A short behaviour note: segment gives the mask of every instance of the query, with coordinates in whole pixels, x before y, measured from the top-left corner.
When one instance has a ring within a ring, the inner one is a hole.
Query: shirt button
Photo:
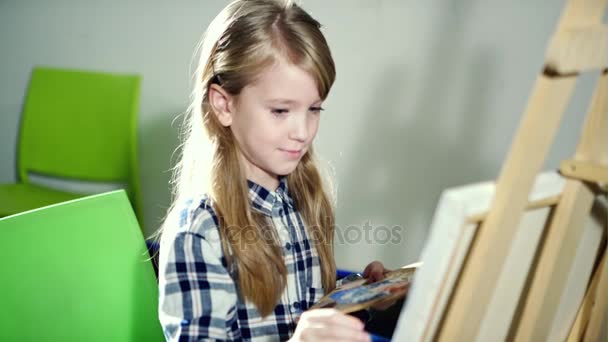
[[[300,302],[294,302],[293,305],[294,308],[296,309],[300,309]]]
[[[288,241],[285,246],[286,249],[289,250],[291,249],[291,245]]]

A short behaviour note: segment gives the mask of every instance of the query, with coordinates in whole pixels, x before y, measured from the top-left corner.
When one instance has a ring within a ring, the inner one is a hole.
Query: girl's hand
[[[369,334],[364,331],[364,324],[358,319],[352,316],[347,315],[335,309],[315,309],[304,312],[300,317],[296,329],[293,336],[289,341],[323,341],[327,340],[338,341],[371,341]]]
[[[368,283],[375,282],[384,279],[386,273],[390,272],[390,270],[386,269],[380,261],[373,261],[364,269],[363,276],[364,278],[368,279]]]
[[[373,261],[365,268],[363,273],[363,277],[367,279],[367,283],[375,282],[384,279],[386,273],[390,272],[390,270],[386,269],[380,261]],[[390,301],[388,302],[381,302],[371,306],[375,310],[381,311],[385,310],[397,302],[395,301]]]

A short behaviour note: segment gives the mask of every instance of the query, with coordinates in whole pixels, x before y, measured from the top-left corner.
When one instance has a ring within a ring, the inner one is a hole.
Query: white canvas
[[[454,285],[454,281],[460,272],[462,263],[478,225],[470,222],[470,218],[484,213],[489,210],[495,190],[495,182],[486,182],[444,190],[432,221],[430,233],[420,258],[423,264],[417,272],[414,283],[406,303],[403,308],[393,337],[394,341],[423,341],[432,340]],[[549,211],[540,209],[531,211],[524,217],[518,229],[521,233],[516,234],[513,246],[509,255],[516,257],[512,262],[509,257],[500,279],[509,276],[510,288],[500,287],[502,295],[491,300],[498,305],[490,310],[484,319],[488,327],[498,328],[499,334],[505,335],[511,320],[506,318],[514,313],[516,302],[509,300],[515,297],[524,285],[526,273],[520,267],[529,268],[533,255],[529,247],[538,243],[542,228],[528,228],[527,224],[538,226]],[[528,199],[532,202],[551,198],[561,194],[565,183],[564,179],[556,173],[551,172],[538,175]],[[482,329],[479,337],[492,336],[492,340],[496,339],[497,334],[489,335],[490,331]],[[493,309],[502,310],[508,314],[499,315]]]

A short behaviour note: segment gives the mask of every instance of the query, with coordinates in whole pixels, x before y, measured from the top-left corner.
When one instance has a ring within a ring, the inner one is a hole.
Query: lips
[[[299,148],[294,149],[279,149],[285,152],[294,153],[298,153],[303,151],[303,148]]]
[[[279,149],[283,152],[291,159],[298,159],[302,156],[303,150],[304,149]]]

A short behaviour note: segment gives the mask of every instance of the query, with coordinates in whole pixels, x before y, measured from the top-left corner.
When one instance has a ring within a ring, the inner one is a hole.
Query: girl
[[[162,228],[159,280],[160,293],[159,316],[167,340],[217,339],[222,340],[318,340],[322,339],[369,340],[359,320],[332,309],[306,310],[335,286],[336,270],[333,253],[334,211],[314,162],[312,144],[318,128],[322,102],[327,96],[335,78],[334,63],[319,24],[298,6],[287,0],[238,0],[229,4],[211,23],[203,39],[192,104],[188,112],[181,159],[176,169],[174,199]],[[377,280],[385,270],[381,263],[375,262],[366,267],[366,273]]]

